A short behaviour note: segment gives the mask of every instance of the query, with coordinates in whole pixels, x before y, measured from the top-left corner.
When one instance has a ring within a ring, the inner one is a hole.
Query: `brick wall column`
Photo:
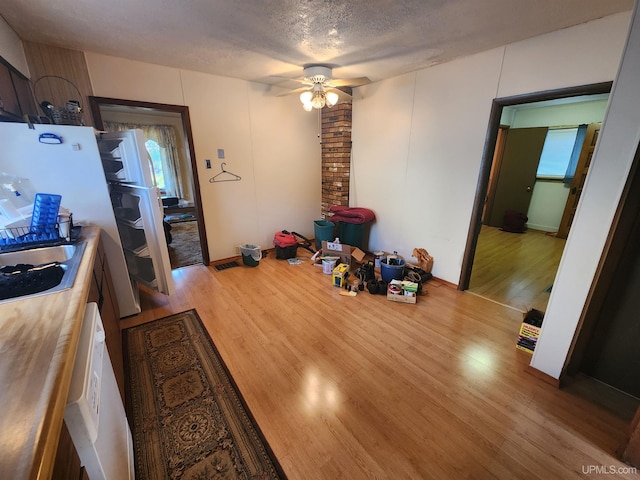
[[[321,111],[321,119],[322,173],[322,187],[321,210],[323,219],[332,205],[349,206],[349,189],[351,152],[352,104],[348,102],[340,103],[330,108],[325,107]]]

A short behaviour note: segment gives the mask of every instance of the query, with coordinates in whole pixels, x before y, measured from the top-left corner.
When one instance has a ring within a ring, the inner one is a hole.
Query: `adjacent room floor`
[[[558,267],[566,241],[544,232],[530,229],[521,234],[506,232],[496,227],[482,226],[477,245],[470,282],[469,291],[502,304],[510,306],[524,312],[533,308],[545,312]]]
[[[354,297],[340,295],[341,289],[332,286],[331,278],[309,262],[309,252],[297,250],[304,263],[294,266],[271,255],[252,268],[243,265],[219,271],[199,264],[173,271],[177,294],[167,297],[142,291],[143,314],[123,320],[123,328],[195,307],[253,414],[289,479],[439,479],[462,478],[544,479],[599,478],[596,467],[616,468],[617,478],[640,478],[616,459],[616,449],[625,441],[628,419],[621,418],[615,407],[609,409],[568,390],[560,390],[528,372],[530,355],[514,348],[522,316],[519,311],[433,281],[427,284],[416,305],[393,303],[384,296],[360,292]]]

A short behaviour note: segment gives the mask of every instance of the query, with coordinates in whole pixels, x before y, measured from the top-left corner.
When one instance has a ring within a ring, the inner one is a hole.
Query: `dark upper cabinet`
[[[20,108],[21,114],[35,115],[39,115],[37,106],[36,105],[29,80],[25,77],[22,76],[15,71],[11,71],[11,74],[16,94]]]
[[[0,103],[1,108],[0,113],[20,118],[22,116],[16,91],[14,86],[10,68],[0,62]]]
[[[38,112],[33,95],[29,79],[25,77],[0,57],[0,120],[18,121],[22,120],[23,115],[38,115]]]

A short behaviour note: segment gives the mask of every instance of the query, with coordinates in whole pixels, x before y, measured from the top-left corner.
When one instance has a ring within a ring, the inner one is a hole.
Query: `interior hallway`
[[[522,315],[517,311],[432,281],[415,305],[393,303],[382,296],[361,292],[355,297],[341,296],[330,277],[306,261],[301,265],[292,265],[271,255],[254,268],[243,266],[220,271],[199,264],[173,271],[177,294],[167,297],[142,291],[143,313],[123,320],[123,328],[195,307],[253,414],[289,479],[394,479],[497,478],[510,479],[589,478],[585,472],[589,465],[627,467],[616,459],[615,451],[624,441],[629,420],[574,393],[550,385],[525,371],[532,356],[514,348]],[[308,259],[310,253],[298,248],[298,257]],[[616,478],[639,478],[631,473]]]
[[[521,234],[502,231],[500,228],[483,225],[478,240],[469,287],[468,291],[524,312],[533,308],[545,312],[551,289],[566,241],[539,231],[530,229]]]

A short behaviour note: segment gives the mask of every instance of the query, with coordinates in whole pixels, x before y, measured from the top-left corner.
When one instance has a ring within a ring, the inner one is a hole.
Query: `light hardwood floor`
[[[550,288],[554,281],[566,240],[547,235],[542,231],[528,230],[522,234],[505,232],[496,227],[483,226],[478,239],[469,288],[470,292],[512,307],[524,312],[532,308],[545,312],[550,295]]]
[[[525,371],[531,356],[514,348],[522,314],[518,311],[432,281],[416,305],[394,303],[364,291],[354,297],[340,296],[340,289],[331,285],[330,277],[307,261],[295,267],[271,255],[254,268],[242,266],[221,271],[206,266],[193,266],[173,271],[177,292],[170,297],[143,292],[143,313],[123,320],[123,328],[192,308],[197,310],[273,450],[290,480],[332,479],[545,479],[603,478],[595,469],[628,468],[616,459],[615,450],[623,443],[628,422],[614,413],[572,393],[558,389]],[[615,478],[640,478],[632,473]],[[299,256],[308,258],[308,253],[299,248]]]

